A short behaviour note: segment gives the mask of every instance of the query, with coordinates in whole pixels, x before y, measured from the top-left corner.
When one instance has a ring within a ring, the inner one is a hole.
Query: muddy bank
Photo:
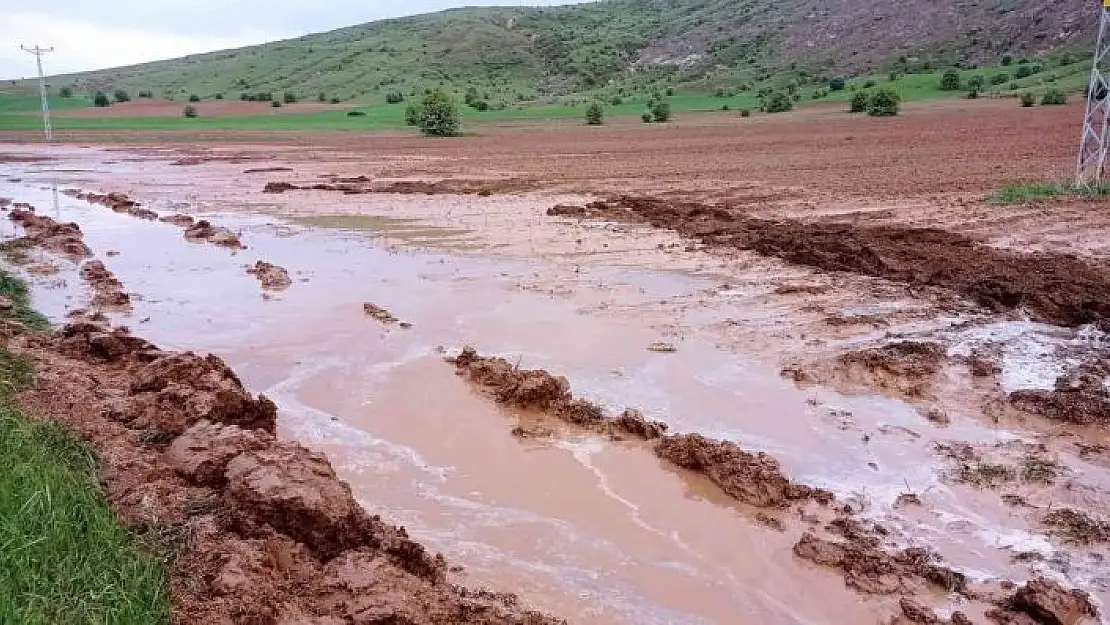
[[[493,623],[540,624],[560,621],[523,609],[513,595],[463,589],[446,582],[447,562],[410,539],[405,531],[365,512],[323,455],[275,438],[276,407],[267,398],[251,396],[219,357],[165,351],[120,329],[80,321],[51,334],[28,333],[8,322],[0,334],[5,347],[34,361],[38,375],[35,386],[20,397],[30,413],[58,418],[96,446],[103,461],[102,477],[109,499],[131,531],[167,537],[179,554],[171,569],[170,586],[175,623],[219,622],[224,623],[326,622],[331,623]]]
[[[540,187],[538,181],[532,179],[514,178],[495,180],[478,180],[454,178],[435,181],[413,180],[398,181],[378,180],[365,176],[348,177],[332,176],[324,176],[329,182],[306,185],[299,185],[285,181],[273,181],[266,184],[263,189],[263,193],[278,194],[296,190],[336,191],[348,195],[368,194],[373,193],[398,194],[437,195],[441,194],[490,196],[496,194],[515,193],[535,190]]]
[[[75,223],[60,223],[47,216],[36,215],[33,208],[15,208],[8,214],[11,221],[23,227],[25,232],[25,241],[30,244],[75,260],[91,256],[92,252],[83,241],[83,235],[79,226]]]
[[[1083,425],[1110,425],[1110,388],[1107,383],[1110,378],[1110,354],[1102,351],[1070,372],[1056,379],[1054,390],[1023,390],[1010,394],[1010,402],[1015,408],[1054,420]]]
[[[1063,253],[1024,253],[992,247],[983,242],[952,232],[939,229],[753,218],[725,205],[707,205],[644,197],[622,196],[581,206],[557,206],[547,211],[551,216],[592,217],[647,223],[655,227],[671,229],[711,246],[737,248],[824,270],[852,272],[911,284],[948,288],[989,308],[1000,311],[1023,309],[1036,321],[1066,326],[1094,323],[1110,326],[1110,268]]]
[[[154,211],[140,207],[140,203],[132,199],[125,194],[117,192],[112,192],[105,194],[100,194],[89,192],[84,192],[74,189],[65,189],[63,193],[77,199],[84,200],[90,203],[104,206],[109,208],[115,212],[128,214],[143,219],[153,220],[158,219],[158,214]]]
[[[90,260],[81,265],[79,276],[90,285],[94,293],[91,303],[94,308],[113,310],[125,310],[130,308],[131,302],[130,296],[124,291],[122,282],[99,260]]]
[[[783,368],[781,374],[800,383],[816,383],[831,384],[851,390],[857,386],[867,389],[876,388],[910,400],[918,400],[930,397],[938,374],[947,360],[947,349],[939,343],[918,341],[900,341],[877,347],[853,350],[840,354],[831,362],[805,366],[794,364]]]
[[[254,265],[247,268],[247,273],[255,277],[259,282],[263,289],[277,291],[283,290],[291,286],[292,282],[287,270],[285,268],[263,261],[257,261]]]

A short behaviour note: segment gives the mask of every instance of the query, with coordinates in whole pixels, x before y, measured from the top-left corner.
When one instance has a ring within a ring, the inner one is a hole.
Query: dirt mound
[[[73,189],[67,189],[62,192],[72,197],[96,204],[105,206],[118,213],[128,214],[142,219],[155,220],[159,218],[158,213],[149,209],[141,208],[140,203],[132,199],[125,194],[118,192],[112,192],[105,194],[101,194],[89,192],[83,192]]]
[[[1020,588],[997,609],[986,614],[998,623],[1020,625],[1030,622],[1041,625],[1076,625],[1098,617],[1098,611],[1087,593],[1074,589],[1065,589],[1056,582],[1039,576],[1031,580]]]
[[[489,392],[497,402],[529,410],[539,411],[577,427],[617,438],[629,437],[652,442],[655,455],[681,468],[705,475],[731,497],[748,505],[767,508],[784,508],[792,502],[812,500],[828,505],[833,499],[831,493],[791,482],[782,472],[777,462],[770,456],[745,452],[732,442],[709,439],[696,434],[666,435],[667,424],[647,420],[636,410],[626,410],[616,418],[607,418],[601,406],[573,397],[568,379],[540,370],[524,370],[504,359],[479,356],[473,348],[467,347],[455,358],[449,360],[459,373]]]
[[[725,205],[709,205],[643,197],[622,196],[585,205],[585,215],[647,223],[655,227],[671,229],[709,245],[742,249],[825,270],[852,272],[917,285],[927,285],[948,288],[995,310],[1025,309],[1034,320],[1068,327],[1091,323],[1110,324],[1110,267],[1064,254],[1042,252],[1024,253],[995,247],[959,234],[939,229],[753,218]]]
[[[247,273],[256,277],[264,289],[271,290],[282,290],[289,287],[292,283],[287,270],[279,266],[263,261],[257,261],[255,264],[247,269]]]
[[[180,214],[174,214],[166,216],[160,217],[159,221],[172,224],[177,226],[186,228],[194,224],[194,218],[188,215]]]
[[[1010,403],[1018,409],[1055,420],[1085,425],[1110,425],[1110,391],[1105,383],[1110,376],[1110,355],[1101,353],[1091,360],[1057,379],[1054,390],[1022,390],[1010,394]]]
[[[364,312],[366,315],[386,325],[390,325],[400,321],[387,310],[370,302],[363,303]]]
[[[250,168],[243,171],[244,174],[261,173],[266,173],[287,172],[294,171],[293,168],[282,166],[276,166],[272,167]]]
[[[398,194],[433,195],[443,194],[488,196],[499,194],[529,191],[539,188],[539,181],[522,178],[510,178],[493,180],[449,179],[435,181],[413,180],[375,182],[372,178],[365,176],[350,177],[328,176],[329,182],[304,186],[300,186],[284,181],[271,181],[264,186],[263,193],[278,194],[293,190],[337,191],[347,195],[378,193]]]
[[[941,370],[946,358],[947,350],[943,345],[929,342],[903,341],[879,347],[846,352],[838,357],[838,364],[847,370],[849,377],[860,376],[867,378],[873,384],[909,397],[925,397],[933,383],[935,375]]]
[[[99,260],[88,260],[82,266],[79,273],[81,278],[87,282],[92,287],[94,294],[91,303],[94,308],[121,310],[129,308],[131,304],[131,298],[123,289],[123,285],[113,273]]]
[[[74,323],[55,334],[22,333],[8,339],[5,346],[34,360],[38,374],[35,386],[20,397],[32,413],[60,419],[97,447],[102,461],[101,476],[110,502],[129,529],[179,538],[169,580],[174,623],[399,623],[547,625],[562,621],[520,608],[514,595],[462,589],[446,582],[447,563],[408,537],[405,531],[365,512],[325,458],[295,444],[278,442],[274,435],[276,410],[271,402],[248,395],[235,375],[219,358],[167,352],[124,331],[90,323]]]
[[[215,226],[206,220],[199,220],[186,228],[184,235],[187,240],[195,242],[203,241],[212,243],[216,245],[237,249],[243,248],[240,237],[227,228]]]
[[[23,227],[26,234],[25,238],[31,243],[49,251],[63,255],[72,259],[77,259],[91,256],[92,252],[83,241],[83,234],[79,226],[75,223],[60,223],[48,217],[35,214],[32,209],[15,208],[9,214],[9,218],[17,224]]]
[[[266,183],[262,193],[277,194],[283,193],[286,191],[300,188],[295,185],[287,182],[271,182]]]

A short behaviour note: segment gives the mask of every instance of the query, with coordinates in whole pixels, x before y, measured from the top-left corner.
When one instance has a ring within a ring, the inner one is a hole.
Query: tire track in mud
[[[935,553],[923,547],[900,548],[883,540],[890,532],[876,522],[858,519],[851,505],[838,503],[831,492],[792,482],[782,471],[777,461],[765,453],[749,453],[730,441],[713,440],[697,434],[668,434],[666,423],[648,420],[641,413],[629,409],[614,417],[606,416],[602,407],[572,395],[568,380],[541,370],[523,370],[504,358],[480,356],[472,347],[465,347],[458,356],[446,360],[464,377],[499,403],[532,412],[538,412],[569,428],[599,434],[613,440],[630,440],[646,444],[656,456],[678,468],[704,476],[732,498],[747,507],[753,519],[771,528],[802,533],[792,550],[796,557],[840,571],[847,587],[868,596],[897,596],[900,613],[890,622],[899,624],[916,623],[963,625],[973,622],[960,610],[943,619],[923,601],[938,590],[957,595],[969,606],[1002,623],[1073,624],[1086,617],[1097,617],[1098,610],[1085,592],[1067,588],[1039,575],[1017,589],[1012,582],[973,582],[965,575],[943,564]],[[520,438],[545,438],[557,435],[553,428],[517,426],[512,431]]]
[[[711,205],[634,196],[619,196],[581,206],[555,206],[548,211],[549,216],[612,219],[670,229],[710,246],[746,250],[827,271],[850,272],[920,286],[933,286],[949,289],[995,311],[1025,310],[1034,321],[1070,327],[1092,324],[1110,328],[1110,268],[1067,254],[1040,252],[1025,253],[994,247],[963,235],[940,229],[896,226],[754,218],[724,205]]]

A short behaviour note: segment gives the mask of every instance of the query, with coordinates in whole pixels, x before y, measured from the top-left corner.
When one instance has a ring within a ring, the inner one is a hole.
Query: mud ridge
[[[123,289],[123,285],[113,273],[99,260],[89,260],[82,265],[79,272],[80,277],[92,287],[94,295],[91,301],[92,306],[97,309],[120,310],[130,309],[131,303],[131,298]]]
[[[276,291],[283,290],[291,286],[292,282],[287,270],[284,268],[264,261],[258,260],[254,265],[247,268],[247,273],[254,276],[259,282],[263,289]]]
[[[194,242],[207,242],[220,246],[235,249],[245,249],[239,236],[228,228],[216,226],[206,220],[196,220],[188,215],[178,214],[160,216],[157,212],[141,207],[140,203],[119,192],[111,192],[104,194],[85,192],[75,189],[64,189],[63,193],[71,197],[107,207],[115,212],[127,214],[143,219],[168,223],[185,228],[184,239]]]
[[[206,220],[199,220],[185,228],[184,236],[186,240],[194,242],[208,242],[220,246],[235,249],[244,249],[240,237],[227,228],[216,226]]]
[[[328,182],[309,185],[298,185],[285,181],[270,181],[264,187],[262,193],[278,194],[296,190],[334,191],[349,195],[380,193],[386,194],[431,195],[449,194],[454,195],[476,195],[484,197],[493,195],[529,191],[538,189],[540,185],[535,179],[514,178],[495,180],[448,179],[436,181],[378,181],[366,176],[349,177],[327,176]]]
[[[725,205],[709,205],[647,197],[619,196],[578,207],[557,206],[547,212],[554,216],[595,217],[650,224],[655,227],[670,229],[710,246],[741,249],[824,270],[851,272],[916,285],[942,287],[960,294],[996,311],[1023,309],[1036,321],[1071,327],[1094,323],[1110,328],[1110,269],[1103,264],[1089,262],[1072,255],[1042,252],[1026,253],[996,247],[956,233],[938,229],[753,218]]]
[[[75,223],[60,223],[47,216],[41,216],[34,213],[33,207],[26,208],[15,208],[8,214],[11,220],[24,228],[26,241],[47,250],[67,257],[74,260],[90,257],[92,253],[83,240],[83,234],[79,226]]]
[[[103,461],[102,482],[122,522],[132,531],[179,537],[170,579],[174,623],[472,623],[538,625],[561,621],[521,608],[513,595],[469,590],[447,583],[447,562],[410,539],[405,531],[365,512],[323,455],[275,437],[276,407],[266,397],[249,395],[234,372],[219,357],[164,350],[123,330],[96,323],[77,321],[54,333],[28,333],[16,324],[4,323],[0,336],[5,347],[34,361],[38,375],[34,386],[20,398],[31,413],[60,420],[96,446]]]

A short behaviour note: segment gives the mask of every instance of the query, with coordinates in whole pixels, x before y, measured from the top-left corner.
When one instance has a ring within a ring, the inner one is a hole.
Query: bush
[[[1012,56],[1007,54],[1001,58],[1001,66],[1009,66],[1012,64],[1013,58]]]
[[[184,117],[192,119],[200,116],[195,106],[191,105],[184,106],[183,113]]]
[[[337,97],[333,97],[329,100],[331,104],[339,104],[341,101],[341,99]]]
[[[318,96],[317,101],[321,103],[326,103],[328,100],[326,93],[322,92],[318,94]]]
[[[901,100],[899,95],[892,89],[881,88],[876,91],[870,96],[867,108],[868,115],[873,117],[894,116],[898,115],[900,108]]]
[[[386,102],[389,104],[396,104],[400,103],[404,101],[404,96],[401,92],[397,91],[393,91],[386,95]]]
[[[73,89],[69,86],[60,88],[59,92],[59,96],[63,98],[73,98]]]
[[[592,103],[586,110],[585,116],[587,125],[602,125],[604,114],[603,109],[600,103]]]
[[[483,100],[476,100],[471,103],[471,107],[476,111],[481,112],[485,112],[489,110],[490,106],[487,100],[481,99]]]
[[[868,93],[860,91],[854,94],[850,101],[850,113],[858,113],[865,112],[868,108],[870,101],[870,97]]]
[[[116,89],[113,94],[115,101],[120,103],[127,102],[131,100],[131,98],[128,92],[122,89]]]
[[[873,80],[868,80],[863,84],[863,88],[866,89],[872,88],[876,86],[876,82]]]
[[[419,125],[421,114],[421,110],[419,104],[411,103],[405,108],[405,123],[407,126],[414,127]]]
[[[1025,78],[1034,75],[1033,67],[1027,63],[1023,63],[1018,66],[1015,76],[1018,80],[1019,79]]]
[[[745,108],[740,111],[741,117],[745,117],[746,118],[751,116],[751,110],[747,108]]]
[[[968,81],[968,86],[970,90],[975,91],[982,91],[986,84],[986,80],[984,76],[980,75],[976,75],[971,77]]]
[[[282,106],[282,102],[277,100],[272,100],[271,103],[271,107],[274,108],[281,108]]]
[[[649,124],[651,123],[653,118],[651,113],[646,112],[641,115],[641,119],[643,123],[647,123]]]
[[[291,92],[285,92],[283,95],[283,100],[285,104],[291,104],[297,102],[298,99],[296,95]]]
[[[942,90],[951,91],[959,90],[961,84],[959,72],[954,69],[948,69],[942,76],[940,83],[940,87]]]
[[[101,91],[97,91],[94,96],[93,102],[95,107],[109,107],[111,103],[108,97],[105,93]]]
[[[619,106],[623,104],[624,102],[623,98],[620,96],[614,96],[610,101],[610,103],[614,106]]]
[[[671,97],[669,96],[674,96],[674,91],[673,87],[667,87],[665,92],[666,96]]]
[[[838,76],[833,78],[829,82],[829,89],[832,91],[841,91],[845,88],[846,84],[846,80],[843,76]]]
[[[1067,101],[1067,97],[1065,93],[1058,89],[1054,88],[1050,88],[1042,95],[1041,102],[1042,105],[1064,105]]]
[[[730,110],[730,106],[726,103],[727,104],[723,104],[720,109],[722,111],[728,111]]]
[[[223,92],[214,94],[214,99],[218,100],[222,100],[224,97]]]
[[[1001,73],[995,75],[991,77],[990,82],[991,85],[1001,85],[1007,83],[1010,79],[1010,75],[1007,73]]]
[[[967,93],[966,98],[967,99],[978,99],[980,93],[976,90],[972,90]]]
[[[138,97],[141,99],[153,99],[153,94],[151,90],[138,91]]]
[[[1021,97],[1020,102],[1023,107],[1033,107],[1036,101],[1035,96],[1030,92],[1025,92]]]
[[[768,113],[776,113],[787,112],[792,110],[794,102],[791,96],[784,92],[774,92],[769,95],[764,102],[764,110]]]
[[[669,121],[671,116],[671,106],[666,100],[659,99],[650,104],[650,110],[653,121],[660,123],[664,123]]]
[[[362,117],[367,115],[364,111],[356,110],[347,111],[346,116],[351,117]]]
[[[242,101],[252,101],[254,100],[254,96],[248,93],[244,92],[241,92],[239,98]]]
[[[202,99],[197,95],[195,94],[191,94],[188,98],[188,102],[194,103],[198,102]]]
[[[428,136],[445,137],[457,135],[460,123],[458,108],[452,97],[446,92],[441,89],[437,89],[425,97],[420,107],[419,126],[424,135]]]

